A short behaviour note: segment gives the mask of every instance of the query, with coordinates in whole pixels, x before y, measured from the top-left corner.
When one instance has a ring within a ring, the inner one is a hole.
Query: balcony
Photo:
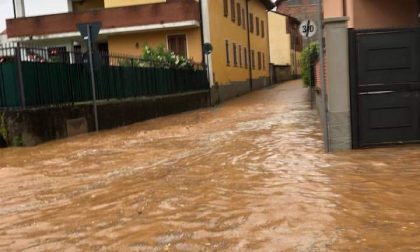
[[[168,29],[198,27],[200,23],[199,5],[197,1],[193,0],[168,0],[164,3],[148,4],[114,8],[102,9],[51,15],[11,19],[6,20],[7,28],[7,34],[9,38],[38,40],[75,37],[79,36],[76,26],[79,23],[85,23],[98,21],[102,21],[102,29],[100,35],[140,32],[164,29]]]

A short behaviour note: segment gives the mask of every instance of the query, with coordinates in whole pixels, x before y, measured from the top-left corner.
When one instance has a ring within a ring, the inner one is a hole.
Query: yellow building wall
[[[104,0],[88,0],[90,1],[77,2],[73,2],[73,11],[82,11],[96,9],[100,9],[104,8]]]
[[[163,3],[167,1],[165,0],[104,0],[105,2],[105,8],[119,7],[135,5],[150,4],[159,3]]]
[[[287,29],[286,25],[287,19],[285,16],[272,12],[268,12],[269,28],[269,33],[270,55],[270,63],[277,65],[291,65],[291,39],[290,34],[287,33]]]
[[[269,77],[269,46],[268,23],[268,15],[267,11],[265,7],[260,1],[256,0],[250,0],[249,5],[250,13],[254,13],[254,24],[255,22],[255,18],[258,17],[264,21],[265,36],[262,39],[261,34],[258,37],[255,32],[255,27],[254,32],[251,36],[251,48],[257,51],[264,53],[265,57],[265,66],[266,66],[265,70],[255,70],[253,72],[253,79],[257,79],[263,77]],[[257,52],[255,57],[256,65],[256,69],[257,69]],[[261,32],[261,26],[260,28],[260,34]]]
[[[210,34],[213,47],[212,57],[213,73],[215,83],[219,85],[230,84],[233,82],[243,82],[249,80],[249,69],[244,67],[244,47],[248,48],[247,34],[247,30],[243,29],[242,25],[238,26],[237,18],[234,23],[231,19],[231,9],[229,0],[229,13],[228,17],[224,17],[223,1],[213,1],[208,2],[209,8]],[[254,32],[251,36],[251,49],[255,50],[255,62],[256,68],[253,72],[253,79],[257,79],[261,77],[269,77],[269,60],[268,37],[268,26],[267,13],[263,4],[259,1],[255,0],[249,1],[249,11],[254,14]],[[265,37],[261,39],[261,35],[257,37],[255,31],[255,17],[259,17],[261,21],[264,20],[265,28]],[[233,47],[233,43],[236,43],[237,47],[241,46],[242,62],[242,67],[239,66],[239,54],[238,57],[238,66],[234,66]],[[265,54],[265,70],[258,70],[257,52],[259,51]],[[225,42],[227,39],[229,42],[230,65],[227,67]],[[245,9],[245,0],[235,0],[235,12],[236,10],[236,3],[240,3],[241,9]],[[248,59],[248,67],[251,65]]]
[[[143,52],[143,48],[146,44],[151,47],[157,47],[163,45],[168,48],[167,40],[167,36],[185,34],[187,41],[187,56],[195,62],[200,63],[202,62],[201,35],[200,28],[191,28],[193,29],[172,30],[153,32],[118,35],[108,37],[108,48],[110,53],[119,54],[123,54],[128,56],[132,56],[139,57]]]

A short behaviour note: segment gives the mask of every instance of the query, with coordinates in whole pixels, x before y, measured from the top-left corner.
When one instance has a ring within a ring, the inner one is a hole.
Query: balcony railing
[[[76,24],[81,23],[102,21],[102,29],[113,31],[120,31],[126,28],[132,32],[134,27],[139,27],[151,25],[163,26],[168,24],[181,23],[187,21],[193,21],[198,24],[200,19],[199,16],[199,5],[197,1],[193,0],[168,0],[164,3],[160,3],[141,5],[113,8],[50,15],[11,19],[7,19],[7,34],[9,38],[40,36],[77,32]]]

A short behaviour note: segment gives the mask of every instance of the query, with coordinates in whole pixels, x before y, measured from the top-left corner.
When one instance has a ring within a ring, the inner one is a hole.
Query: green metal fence
[[[51,62],[51,60],[28,60],[27,49],[19,58],[14,55],[0,58],[0,107],[7,108],[21,107],[26,106],[31,107],[57,105],[69,105],[81,102],[91,101],[92,95],[90,77],[87,64],[81,61],[70,63],[71,59],[83,58],[73,55],[67,56],[58,62]],[[209,89],[205,67],[196,66],[184,69],[178,69],[166,67],[154,67],[150,63],[148,67],[126,66],[119,66],[115,64],[116,60],[111,60],[110,55],[106,58],[101,57],[101,62],[95,72],[96,82],[96,95],[98,100],[123,99],[144,96],[166,95],[184,92]],[[21,99],[20,85],[24,88],[24,99]],[[20,71],[22,81],[20,82]],[[24,100],[25,104],[20,101]]]

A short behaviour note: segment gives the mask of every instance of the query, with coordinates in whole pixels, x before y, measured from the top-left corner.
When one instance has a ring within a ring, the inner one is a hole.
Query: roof
[[[266,7],[269,11],[270,10],[273,9],[276,5],[270,0],[260,0]]]

